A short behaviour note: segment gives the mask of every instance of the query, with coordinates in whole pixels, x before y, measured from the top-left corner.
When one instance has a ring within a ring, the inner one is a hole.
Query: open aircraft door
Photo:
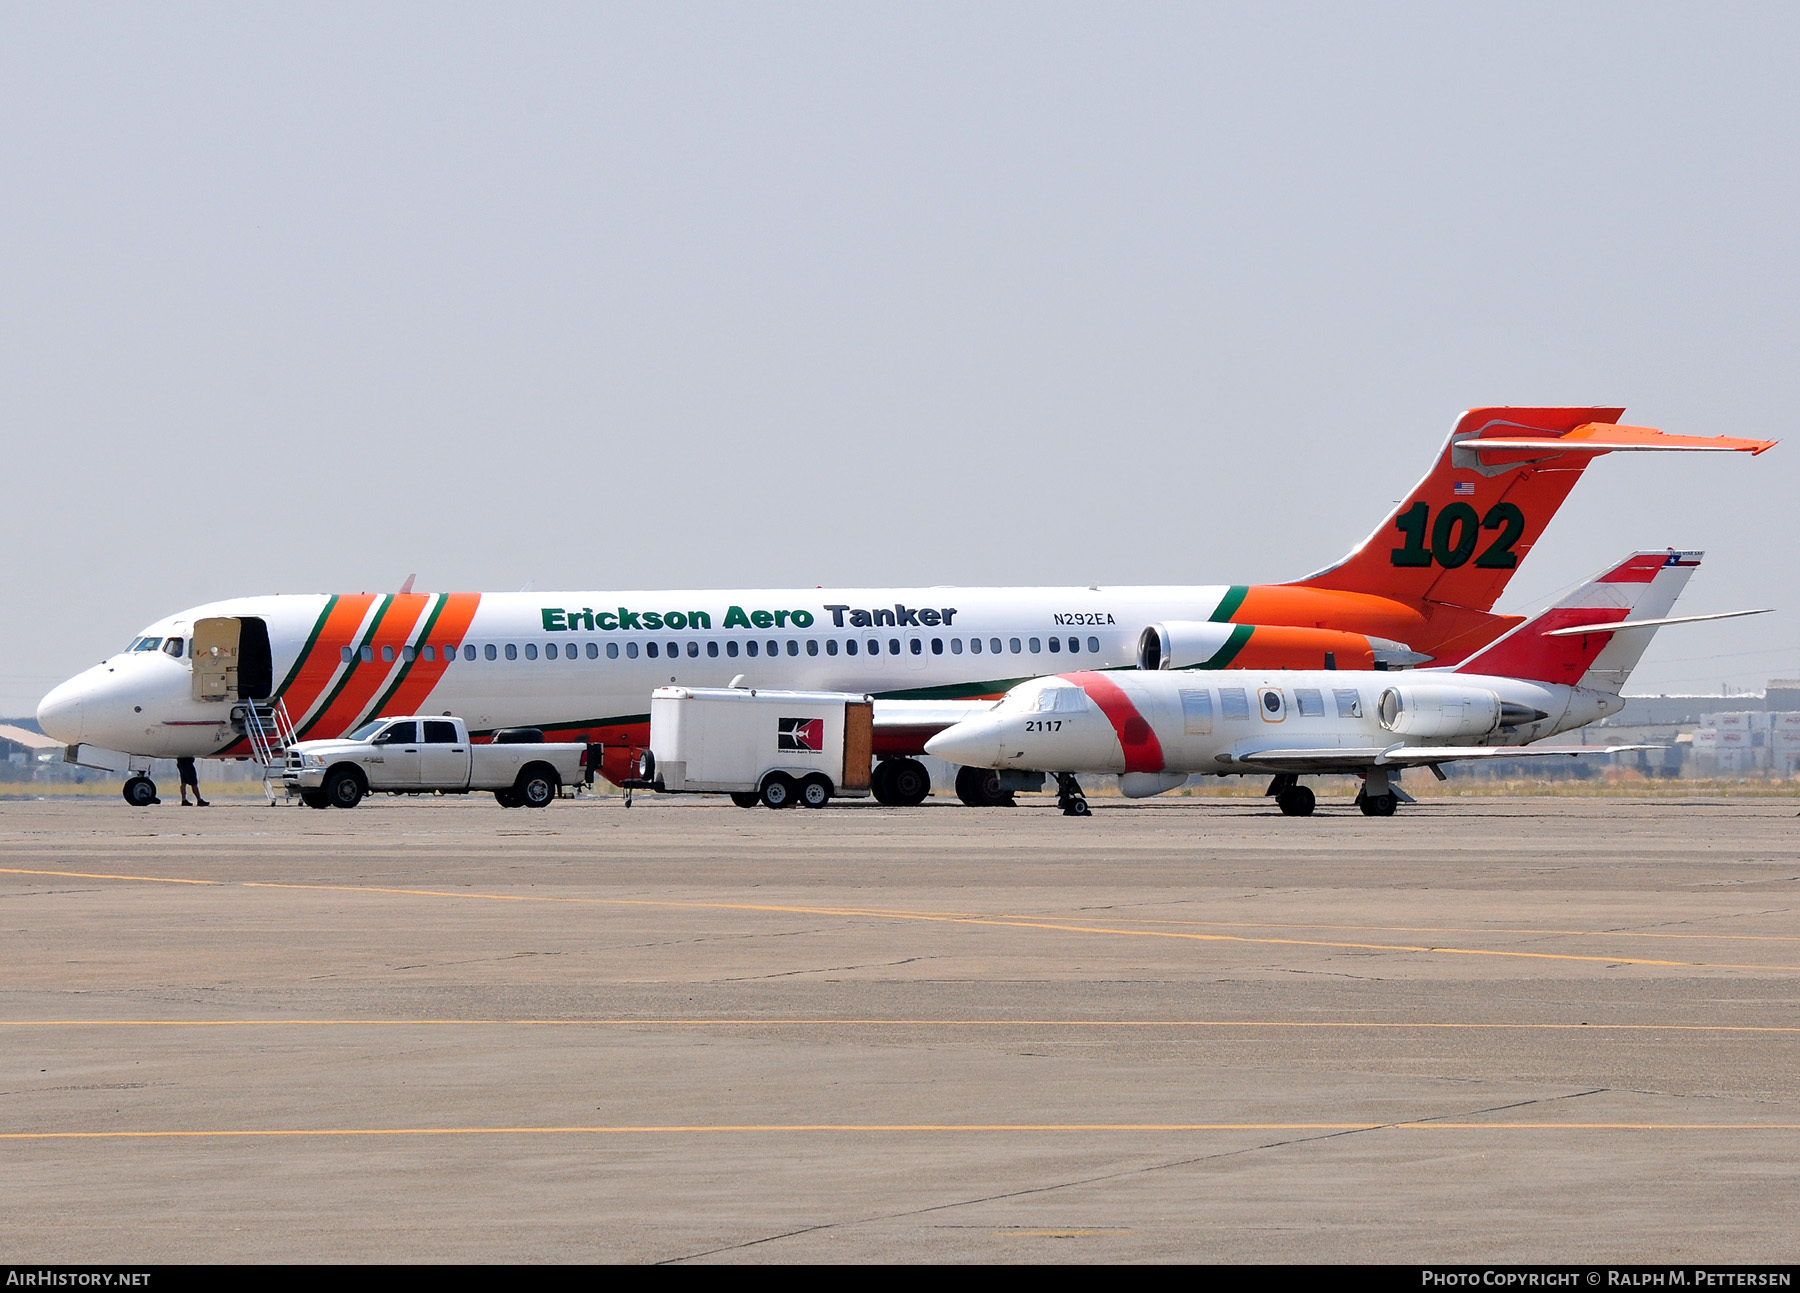
[[[266,623],[258,617],[220,617],[197,620],[194,626],[192,657],[192,695],[197,701],[266,700],[272,690],[272,659]]]

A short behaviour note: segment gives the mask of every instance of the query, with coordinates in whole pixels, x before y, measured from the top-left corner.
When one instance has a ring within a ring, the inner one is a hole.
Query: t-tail
[[[1573,685],[1618,694],[1643,655],[1658,627],[1671,621],[1668,614],[1702,559],[1703,553],[1669,550],[1636,552],[1577,588],[1574,592],[1455,667],[1455,672],[1501,676],[1540,682]],[[1695,616],[1682,619],[1709,619],[1715,616]]]
[[[1331,567],[1288,586],[1376,595],[1419,606],[1430,619],[1438,608],[1449,608],[1488,613],[1589,464],[1602,454],[1622,451],[1763,452],[1776,442],[1741,438],[1667,435],[1652,428],[1619,425],[1622,408],[1513,408],[1495,407],[1464,412],[1432,468],[1365,542]],[[1492,629],[1468,641],[1465,650],[1492,638]],[[1460,651],[1440,650],[1439,657],[1453,659]]]

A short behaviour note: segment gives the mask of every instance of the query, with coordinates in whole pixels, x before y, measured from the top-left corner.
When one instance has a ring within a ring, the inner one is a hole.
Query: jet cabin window
[[[1213,712],[1210,690],[1180,690],[1180,697],[1184,719],[1184,733],[1191,735],[1206,735],[1211,733]]]
[[[1302,717],[1324,717],[1324,708],[1321,691],[1317,689],[1297,688],[1294,694],[1297,709]]]
[[[1219,692],[1221,717],[1226,720],[1247,720],[1249,716],[1249,706],[1245,690],[1240,687],[1220,687]]]
[[[1354,689],[1334,689],[1334,697],[1336,702],[1337,716],[1341,719],[1357,719],[1363,716],[1359,692]]]

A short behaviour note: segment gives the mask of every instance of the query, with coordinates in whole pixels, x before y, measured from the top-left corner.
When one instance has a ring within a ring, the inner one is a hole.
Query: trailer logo
[[[783,717],[778,720],[778,750],[784,752],[821,752],[823,748],[823,718],[789,718]]]

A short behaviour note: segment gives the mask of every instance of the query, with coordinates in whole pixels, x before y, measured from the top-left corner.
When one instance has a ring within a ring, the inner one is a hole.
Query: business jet
[[[180,611],[144,628],[123,651],[51,690],[37,710],[43,730],[69,745],[71,761],[130,773],[123,794],[134,805],[157,802],[148,761],[179,756],[274,759],[294,740],[337,737],[386,714],[444,713],[464,718],[478,739],[517,727],[596,744],[600,771],[616,782],[628,779],[648,738],[648,695],[667,684],[857,691],[878,696],[875,792],[886,802],[919,802],[931,787],[917,755],[927,739],[967,712],[947,703],[992,697],[1062,664],[1099,671],[1134,666],[1147,625],[1177,668],[1399,667],[1467,657],[1519,622],[1491,609],[1589,463],[1602,454],[1625,451],[1764,452],[1774,441],[1676,435],[1620,424],[1621,408],[1486,408],[1463,413],[1428,473],[1366,541],[1334,565],[1290,584],[1138,587],[945,588],[447,593],[371,592],[240,597]]]
[[[1184,670],[1070,671],[1015,686],[996,706],[950,726],[925,742],[927,753],[973,768],[1057,773],[1060,803],[1068,816],[1089,815],[1077,774],[1114,774],[1127,797],[1146,797],[1185,785],[1193,774],[1270,776],[1268,791],[1285,815],[1310,815],[1316,794],[1298,780],[1303,774],[1350,773],[1363,778],[1355,801],[1365,815],[1391,816],[1404,796],[1397,783],[1403,768],[1428,767],[1442,779],[1442,765],[1460,760],[1605,753],[1642,746],[1554,746],[1533,744],[1624,710],[1621,689],[1659,626],[1763,613],[1749,610],[1671,618],[1668,613],[1703,554],[1672,551],[1634,553],[1454,668],[1385,672],[1354,670],[1251,670],[1211,676]]]

